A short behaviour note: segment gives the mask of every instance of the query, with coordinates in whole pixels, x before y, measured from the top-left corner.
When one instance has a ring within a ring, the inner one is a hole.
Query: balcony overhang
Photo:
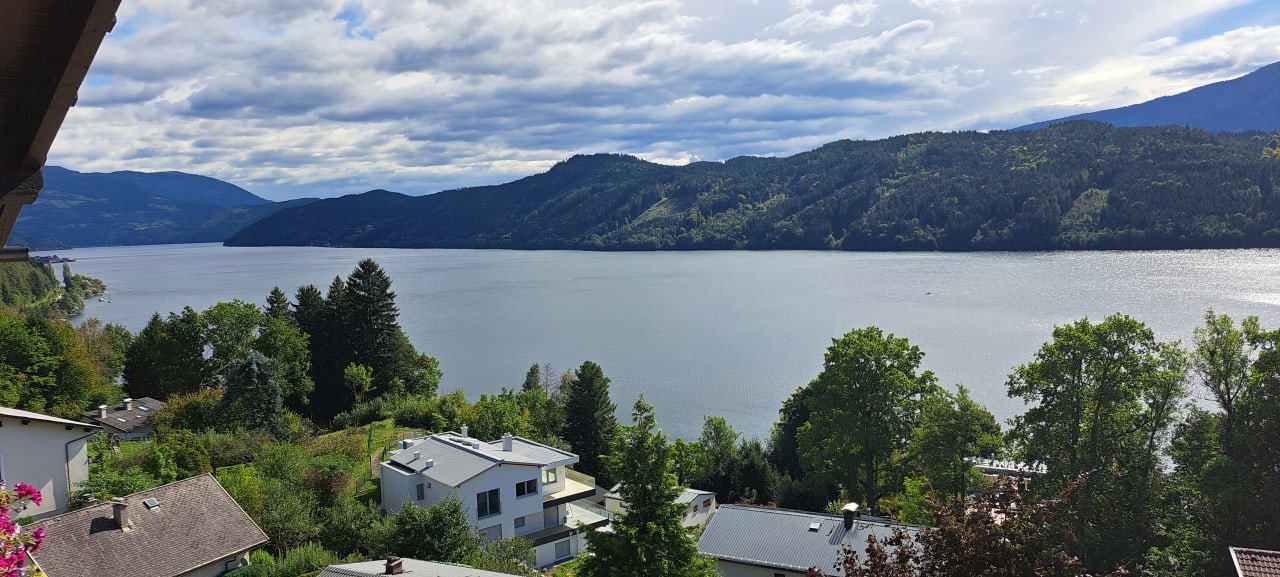
[[[592,486],[568,478],[564,478],[564,488],[558,491],[551,493],[547,493],[543,495],[543,508],[545,509],[587,498],[594,496],[596,489]]]
[[[22,207],[34,202],[43,182],[40,172],[55,137],[70,108],[76,104],[79,89],[105,35],[112,29],[121,0],[4,0],[4,34],[0,34],[0,250],[0,261],[26,257],[25,249],[4,249]]]

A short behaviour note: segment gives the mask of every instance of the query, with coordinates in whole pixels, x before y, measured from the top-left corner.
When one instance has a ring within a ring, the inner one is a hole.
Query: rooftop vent
[[[124,409],[127,410],[133,410],[133,399],[131,398],[125,398],[124,401]]]
[[[513,436],[509,433],[505,433],[502,439],[502,450],[505,452],[513,452]]]
[[[413,454],[413,459],[411,460],[415,461],[420,458],[421,454],[420,455],[420,451],[414,451]]]
[[[98,409],[99,413],[99,418],[106,418],[108,409],[107,405],[99,405]]]
[[[460,433],[463,438],[468,437],[468,429],[467,425],[463,424],[460,429]]]
[[[821,525],[821,521],[812,521],[808,527],[808,531],[812,532],[816,532],[820,529]]]
[[[402,574],[403,572],[403,559],[393,556],[388,558],[385,564],[385,574],[389,575]]]
[[[424,470],[430,468],[434,465],[434,460],[432,459],[426,459],[422,465],[422,466]]]
[[[153,510],[159,508],[160,504],[157,499],[153,498],[148,498],[142,501],[147,510]]]

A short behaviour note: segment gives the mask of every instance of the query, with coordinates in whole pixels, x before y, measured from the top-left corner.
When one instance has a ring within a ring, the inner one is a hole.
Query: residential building
[[[267,543],[268,537],[210,474],[203,474],[36,522],[29,529],[43,528],[47,533],[41,548],[33,557],[45,574],[58,577],[128,576],[135,577],[214,577],[249,562],[249,552]]]
[[[577,455],[517,436],[506,435],[499,441],[485,442],[469,437],[465,425],[460,432],[446,432],[400,442],[400,449],[381,465],[382,506],[389,514],[398,511],[406,502],[426,506],[453,496],[461,500],[470,520],[486,540],[521,535],[534,543],[537,565],[547,567],[567,560],[587,549],[583,532],[608,525],[609,513],[584,500],[595,493],[594,484],[570,478],[568,466],[578,462]]]
[[[74,484],[88,480],[88,440],[102,430],[98,426],[18,409],[0,407],[0,478],[11,487],[21,481],[41,491],[42,505],[28,504],[26,510],[10,512],[13,518],[30,517],[38,519],[56,514],[64,510]]]
[[[386,575],[404,575],[412,577],[511,577],[510,574],[477,569],[462,565],[404,558],[393,557],[386,560],[360,562],[329,566],[316,577],[376,577]]]
[[[1280,577],[1280,551],[1233,547],[1228,548],[1238,577]]]
[[[868,535],[875,535],[881,543],[901,527],[913,535],[919,531],[918,527],[897,524],[886,519],[859,514],[856,504],[848,504],[841,516],[756,506],[722,505],[703,532],[697,545],[702,555],[715,558],[722,577],[803,577],[810,567],[816,567],[831,575],[843,575],[836,565],[842,548],[847,545],[864,559]]]
[[[143,397],[138,399],[125,398],[121,405],[114,407],[100,405],[97,410],[85,412],[83,416],[85,421],[102,426],[103,432],[117,440],[126,441],[137,441],[150,439],[156,433],[149,417],[164,408],[164,402],[148,397]]]
[[[684,506],[682,524],[686,527],[705,526],[717,510],[718,504],[715,492],[691,488],[683,488],[674,501]],[[627,505],[620,492],[620,485],[615,485],[604,497],[604,508],[611,513],[622,514],[627,510]]]

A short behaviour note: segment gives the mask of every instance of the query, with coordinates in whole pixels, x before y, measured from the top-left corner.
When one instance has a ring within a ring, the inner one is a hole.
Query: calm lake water
[[[604,368],[623,423],[638,393],[656,406],[659,423],[671,435],[695,439],[705,415],[721,415],[746,436],[766,436],[784,398],[818,374],[830,339],[871,324],[909,339],[926,353],[924,364],[946,385],[962,383],[1002,421],[1023,412],[1022,402],[1006,398],[1004,383],[1012,367],[1029,361],[1056,324],[1124,312],[1150,325],[1162,339],[1187,341],[1208,307],[1237,317],[1256,314],[1267,328],[1280,323],[1280,250],[1133,252],[986,253],[707,252],[605,253],[558,251],[352,249],[289,247],[237,248],[202,244],[77,249],[58,253],[76,259],[72,270],[106,281],[111,302],[88,302],[85,313],[139,331],[155,311],[163,315],[189,305],[199,311],[221,300],[241,299],[262,305],[274,285],[291,295],[299,285],[314,284],[324,291],[334,276],[347,276],[360,258],[373,257],[391,275],[404,329],[415,346],[441,360],[444,390],[462,389],[470,398],[520,385],[531,363],[550,363],[558,373],[592,359]]]

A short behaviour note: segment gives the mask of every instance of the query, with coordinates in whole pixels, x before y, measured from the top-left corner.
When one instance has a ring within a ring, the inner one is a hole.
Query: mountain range
[[[1280,62],[1241,77],[1132,106],[1083,114],[992,133],[921,133],[874,141],[840,141],[789,158],[740,158],[675,167],[609,154],[573,157],[543,173],[502,185],[468,188],[415,197],[382,190],[333,199],[271,203],[239,187],[207,177],[175,172],[81,173],[54,166],[45,168],[46,186],[38,202],[23,210],[10,242],[42,249],[82,246],[226,241],[238,245],[560,248],[618,250],[743,248],[932,249],[948,250],[1240,246],[1277,246],[1273,205],[1276,138],[1262,133],[1280,130]]]
[[[303,199],[279,203],[270,202],[234,185],[209,177],[177,172],[148,173],[128,171],[105,173],[82,173],[56,166],[45,166],[45,186],[36,202],[22,210],[10,242],[40,250],[50,250],[81,246],[219,242],[251,223],[285,208],[305,204],[315,199]]]

